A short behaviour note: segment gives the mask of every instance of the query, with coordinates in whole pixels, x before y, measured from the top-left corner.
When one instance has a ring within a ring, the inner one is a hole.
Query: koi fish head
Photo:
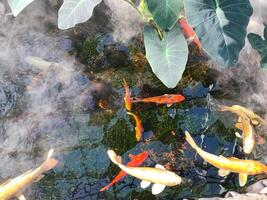
[[[182,95],[175,95],[174,98],[176,102],[181,102],[185,100],[185,97]]]

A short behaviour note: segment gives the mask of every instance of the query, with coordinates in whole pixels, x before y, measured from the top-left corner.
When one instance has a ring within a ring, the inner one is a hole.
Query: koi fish
[[[185,100],[185,97],[179,94],[165,94],[165,95],[153,97],[143,98],[145,99],[134,98],[136,99],[131,102],[135,103],[140,102],[149,103],[166,104],[167,104],[168,107],[172,106],[175,103],[179,103]]]
[[[128,154],[131,159],[131,161],[126,164],[126,166],[131,167],[135,167],[139,166],[147,159],[148,155],[149,154],[145,151],[137,155]],[[119,181],[127,175],[124,171],[120,171],[120,172],[107,186],[103,187],[100,191],[102,192],[109,189],[109,187],[110,187]]]
[[[202,46],[198,38],[193,29],[188,23],[185,17],[183,17],[178,20],[179,25],[182,30],[184,35],[189,41],[193,41],[197,46],[200,50],[202,47]]]
[[[244,117],[240,117],[240,122],[237,122],[234,126],[243,132],[241,136],[238,132],[235,132],[235,134],[238,138],[242,138],[243,142],[243,149],[246,154],[250,154],[252,151],[255,144],[255,136],[256,138],[255,130],[251,123],[249,118],[245,115],[242,116]]]
[[[132,101],[130,97],[131,97],[131,93],[129,89],[129,87],[126,81],[124,80],[126,79],[123,79],[124,85],[125,94],[124,97],[125,107],[129,112],[131,109],[131,105]]]
[[[25,200],[24,196],[21,192],[30,185],[35,182],[39,181],[44,177],[43,173],[44,173],[55,167],[57,165],[58,161],[54,159],[50,159],[54,151],[52,148],[48,153],[47,160],[36,169],[34,170],[30,170],[27,172],[13,179],[8,180],[2,184],[0,186],[0,199],[3,200],[8,200],[16,197],[21,200]]]
[[[246,154],[250,154],[252,151],[255,144],[255,131],[253,126],[251,125],[250,120],[248,117],[242,117],[241,120],[243,133],[242,137],[243,141],[243,149]]]
[[[240,118],[245,115],[250,118],[251,121],[253,125],[259,125],[260,123],[264,125],[267,125],[267,124],[266,120],[263,119],[252,111],[239,105],[234,105],[230,107],[229,106],[225,106],[219,105],[220,111],[228,111],[237,114],[239,118],[238,120],[240,123],[241,119]]]
[[[141,180],[141,188],[146,188],[152,183],[154,183],[152,187],[152,194],[156,195],[162,192],[166,186],[175,186],[181,183],[182,181],[181,177],[170,171],[166,169],[161,165],[157,164],[155,168],[149,167],[130,167],[126,166],[121,163],[121,157],[116,155],[116,153],[112,150],[108,150],[107,153],[112,162],[115,164],[125,172],[130,175]]]
[[[189,133],[186,130],[185,134],[186,136],[186,140],[196,151],[204,160],[212,165],[217,168],[219,168],[218,174],[221,176],[227,176],[230,172],[239,174],[239,182],[240,186],[244,186],[246,184],[248,175],[256,175],[258,174],[267,173],[267,166],[257,161],[251,160],[245,160],[239,159],[235,157],[229,157],[227,158],[223,156],[218,156],[207,152],[203,150],[199,147],[197,145]]]
[[[143,130],[142,124],[141,121],[138,116],[130,112],[127,112],[127,114],[133,116],[135,120],[136,124],[135,128],[135,132],[137,141],[140,141],[142,136]]]
[[[253,125],[264,124],[262,125],[267,125],[267,124],[266,120],[262,119],[259,115],[256,114],[252,111],[239,105],[233,105],[232,107],[237,110],[239,110],[243,112],[243,113],[249,117]]]

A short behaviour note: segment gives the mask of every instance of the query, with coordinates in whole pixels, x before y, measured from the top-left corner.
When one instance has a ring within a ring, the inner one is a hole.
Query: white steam
[[[123,0],[105,0],[105,2],[109,7],[111,11],[109,14],[111,23],[112,23],[113,29],[113,35],[115,40],[125,43],[127,43],[133,38],[142,34],[142,30],[143,26],[142,23],[142,19],[140,15],[130,4]]]
[[[93,101],[91,93],[92,87],[90,82],[75,65],[73,57],[70,57],[62,47],[62,45],[68,46],[70,39],[66,36],[64,32],[55,33],[57,22],[57,11],[50,7],[46,1],[35,1],[20,14],[17,18],[7,15],[10,11],[6,3],[0,3],[0,91],[5,91],[0,94],[0,111],[5,109],[10,99],[16,97],[16,106],[5,116],[0,119],[0,156],[1,160],[0,165],[0,180],[13,177],[33,167],[35,167],[43,161],[45,155],[50,148],[62,148],[66,147],[70,148],[79,144],[79,132],[76,126],[74,126],[76,122],[86,124],[89,118],[89,114],[82,114],[83,109],[89,109],[93,105]],[[17,95],[9,95],[8,89],[5,85],[7,83],[16,87]],[[32,57],[25,60],[29,56],[35,56],[46,60],[37,59]],[[54,63],[46,62],[45,60],[56,62]],[[5,88],[1,90],[4,84]]]

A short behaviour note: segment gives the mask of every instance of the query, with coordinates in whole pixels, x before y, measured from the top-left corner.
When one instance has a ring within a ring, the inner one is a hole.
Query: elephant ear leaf
[[[174,88],[180,80],[185,69],[188,57],[188,48],[186,40],[183,35],[178,25],[175,25],[171,31],[165,32],[161,40],[158,33],[153,27],[145,26],[144,31],[144,40],[146,52],[146,56],[154,73],[166,86],[170,88]]]
[[[267,26],[265,26],[264,33],[264,39],[259,35],[253,33],[249,33],[247,37],[251,45],[261,56],[261,64],[262,68],[267,69],[267,37]]]
[[[103,0],[64,0],[63,4],[59,10],[58,17],[58,27],[61,29],[66,29],[74,27],[76,24],[85,22],[86,21],[92,16],[94,8]]]
[[[174,26],[177,21],[179,17],[180,11],[182,10],[183,6],[182,0],[146,0],[148,8],[154,20],[157,24],[162,30],[169,30]]]
[[[246,30],[251,16],[253,12],[253,9],[249,1],[250,0],[185,0],[184,3],[186,17],[189,23],[194,29],[204,49],[210,56],[213,59],[223,66],[233,66],[237,63],[241,49],[244,47],[247,32]]]
[[[32,2],[35,0],[8,0],[8,3],[11,9],[13,14],[15,17],[26,7]]]

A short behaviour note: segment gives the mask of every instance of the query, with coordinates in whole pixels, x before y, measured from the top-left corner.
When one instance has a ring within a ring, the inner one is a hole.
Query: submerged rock
[[[7,82],[0,82],[0,117],[2,117],[6,115],[14,106],[16,102],[16,89],[15,85],[12,84]]]

